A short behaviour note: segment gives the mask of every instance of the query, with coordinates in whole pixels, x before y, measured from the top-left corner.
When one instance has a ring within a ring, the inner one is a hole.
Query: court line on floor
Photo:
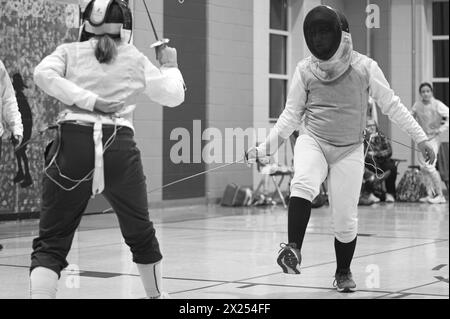
[[[216,284],[209,285],[195,288],[172,292],[169,293],[172,295],[216,287],[229,284],[241,284],[255,286],[270,286],[290,288],[298,288],[307,289],[326,290],[336,292],[336,288],[326,287],[281,284],[269,283],[257,283],[247,281],[256,278],[260,278],[267,275],[252,277],[247,279],[235,281],[218,280],[208,279],[183,278],[177,277],[163,277],[164,279],[169,280],[204,282],[215,282]],[[382,294],[382,296],[373,297],[377,299],[385,297],[390,295],[401,294],[406,291],[418,288],[436,283],[441,281],[436,281],[431,283],[404,289],[397,291],[375,290],[358,289],[357,292],[362,292]],[[427,296],[448,297],[447,295],[428,293],[418,293],[410,292],[409,295]],[[115,273],[107,272],[101,272],[103,273],[126,276],[138,277],[140,276],[137,274]],[[29,266],[0,264],[0,267],[29,268]],[[80,272],[89,272],[84,270],[80,270]],[[280,274],[280,272],[270,274]]]
[[[433,242],[431,243],[426,243],[407,247],[398,249],[396,249],[389,251],[385,251],[373,254],[362,255],[360,256],[354,257],[354,259],[359,258],[385,253],[393,251],[411,248],[413,248],[417,246],[421,246],[430,244],[435,243],[440,243],[448,241],[448,239],[426,239],[429,240],[433,240]],[[80,249],[87,249],[103,247],[110,246],[121,245],[125,243],[123,242],[120,242],[116,243],[111,243],[103,244],[92,246],[83,247]],[[0,254],[0,259],[10,258],[21,257],[26,256],[31,254],[31,252],[27,253],[14,255],[5,256],[1,256]],[[317,234],[324,235],[331,235],[333,234],[317,233],[308,233],[306,234],[317,235]],[[326,262],[328,263],[321,264],[317,264],[318,266],[321,265],[329,264],[331,262]],[[208,231],[212,231],[214,229],[207,229]],[[304,268],[308,268],[311,266],[307,266],[305,267],[301,267]],[[173,229],[182,229],[177,227],[176,227]],[[396,238],[399,239],[406,239],[404,238]],[[93,230],[88,230],[91,231],[95,231]],[[374,238],[377,236],[373,236]],[[407,239],[411,239],[413,238],[409,238]],[[381,237],[376,237],[379,238]]]
[[[336,288],[326,287],[307,286],[297,285],[273,284],[267,283],[259,283],[241,282],[237,282],[235,283],[244,284],[262,285],[267,286],[288,287],[299,288],[312,289],[329,290],[336,291]],[[357,292],[378,293],[387,293],[390,291],[380,290],[373,290],[361,289],[357,289]],[[418,295],[437,296],[448,297],[448,295],[437,294],[431,293],[409,293],[411,294]],[[402,290],[398,292],[392,292],[389,294],[396,293],[400,293],[404,291]],[[406,289],[404,290],[408,290],[410,289]]]
[[[413,245],[400,248],[383,251],[364,255],[356,256],[352,259],[357,259],[366,257],[393,252],[403,250],[419,247],[437,243],[441,243],[449,240],[447,240],[441,239],[443,240],[433,240],[432,242]],[[98,245],[94,246],[84,247],[82,249],[96,248],[101,247],[117,245],[120,245],[124,243],[122,242],[118,243],[111,243]],[[304,269],[316,267],[325,265],[333,263],[335,263],[334,259],[333,261],[302,267],[300,268]],[[5,258],[19,257],[28,255],[31,253],[26,253],[28,254],[23,254],[11,256],[0,256],[0,259]],[[264,276],[262,277],[269,276],[279,273],[277,272],[278,273],[273,273],[265,275],[261,275]],[[250,279],[255,279],[261,277],[259,276],[251,278]],[[248,279],[244,279],[244,280],[248,280]]]
[[[222,218],[244,216],[242,215],[229,214],[231,215],[226,215],[206,216],[189,219],[176,220],[170,221],[162,221],[156,222],[153,220],[155,226],[165,227],[162,225],[167,225],[188,222],[193,221],[197,221]],[[184,229],[201,230],[227,231],[246,232],[268,232],[265,230],[250,230],[228,229],[211,229],[196,227],[184,227],[169,226],[165,228],[170,228],[176,229],[180,228]],[[372,237],[389,239],[390,238],[398,239],[437,240],[450,240],[443,238],[429,238],[407,237],[388,236],[378,235],[374,234]],[[118,224],[110,227],[98,227],[86,226],[80,225],[79,232],[101,230],[116,229],[120,228]],[[6,239],[25,237],[31,237],[37,235],[27,234],[26,235],[22,235],[10,237],[0,237],[1,240]],[[317,232],[315,233],[309,233],[307,234],[320,235],[334,235],[331,233],[323,233]],[[251,215],[252,216],[260,216],[265,214],[265,210]],[[285,231],[274,231],[277,233],[288,233]],[[91,215],[94,216],[101,216],[102,214],[97,215]],[[82,229],[84,227],[87,229]]]
[[[363,255],[354,257],[354,259],[362,258],[386,253],[408,249],[423,246],[448,241],[448,239],[426,239],[433,242],[414,245],[409,246],[380,252]],[[94,246],[85,247],[82,249],[95,248],[109,246],[123,244],[123,242],[118,243],[111,243],[98,245]],[[301,268],[310,268],[324,265],[336,262],[334,261],[329,262],[308,266]],[[6,256],[0,257],[1,258],[8,258],[28,255],[28,253],[22,255]],[[215,229],[191,228],[191,230],[217,230]],[[169,228],[175,229],[179,229],[182,227],[166,227]],[[249,230],[235,230],[238,231],[248,232]],[[277,273],[271,273],[273,274],[263,275],[264,276],[270,276]],[[310,234],[326,234],[324,233],[307,233]],[[91,229],[89,230],[82,230],[85,231],[96,231]],[[181,228],[184,229],[190,229],[188,228]],[[228,230],[222,230],[225,231],[230,231]],[[397,238],[400,239],[405,239],[403,238]],[[259,277],[254,278],[260,278]],[[259,231],[262,232],[264,231]]]
[[[215,231],[224,232],[247,232],[266,233],[271,232],[269,233],[274,233],[287,234],[287,231],[260,230],[256,229],[252,230],[253,229],[227,229],[213,228],[191,227],[186,227],[178,226],[180,227],[173,226],[169,226],[165,229],[176,229],[199,230]],[[431,238],[411,237],[407,237],[389,236],[385,235],[369,234],[371,236],[367,236],[367,234],[361,234],[361,237],[383,238],[386,239],[400,239],[423,240],[431,240],[446,241],[450,240],[450,238]],[[316,232],[309,232],[307,231],[306,235],[321,235],[334,236],[334,233]]]
[[[446,241],[445,239],[441,241],[436,241],[408,246],[395,249],[387,250],[373,253],[369,254],[354,256],[353,260],[367,257],[382,254],[394,252],[402,250],[410,249],[419,247],[429,245]],[[335,263],[335,260],[331,261],[311,265],[307,266],[301,267],[301,269],[307,269]],[[275,272],[269,274],[261,275],[240,280],[240,281],[244,280],[244,281],[256,279],[271,276],[282,272]],[[92,248],[104,247],[105,246],[123,244],[122,242],[120,243],[114,243],[104,244],[96,246],[85,247],[85,249]],[[1,257],[2,258],[6,258],[9,256]],[[130,275],[128,274],[121,274],[124,275]],[[5,264],[0,264],[0,266],[3,265]],[[24,254],[25,256],[29,254]],[[21,266],[24,267],[26,266]],[[216,281],[218,280],[213,280]]]
[[[112,243],[102,244],[91,246],[82,247],[81,249],[99,248],[100,247],[112,246],[125,244],[124,242],[120,242],[118,243]],[[9,258],[20,257],[27,256],[31,255],[31,250],[30,252],[23,254],[12,255],[6,256],[1,256],[0,254],[0,259]],[[74,249],[73,247],[72,249]],[[79,247],[78,249],[80,249]]]
[[[442,282],[439,280],[437,280],[432,282],[416,286],[410,288],[406,288],[393,293],[389,293],[385,295],[377,297],[377,299],[380,298],[386,297],[392,294],[402,294],[407,291],[410,290],[419,288],[431,285]],[[448,297],[448,295],[445,295],[431,294],[428,293],[424,295],[432,295]],[[409,292],[406,294],[423,294],[421,293],[413,293]]]
[[[161,227],[166,224],[172,224],[193,221],[198,221],[218,218],[227,217],[232,217],[237,215],[226,215],[222,216],[216,216],[197,218],[174,221],[156,222],[152,219],[154,226]],[[80,225],[76,232],[94,231],[99,230],[105,230],[120,229],[118,222],[117,225],[113,226],[102,227],[98,226],[99,227],[93,226],[86,226]],[[22,234],[8,237],[4,237],[0,236],[0,240],[13,239],[28,237],[36,237],[38,234],[38,228],[34,234],[30,234],[30,231],[26,231],[26,234]],[[98,215],[93,215],[96,216]]]
[[[419,288],[431,285],[438,283],[440,283],[443,281],[438,280],[425,284],[419,285],[414,287],[403,289],[400,291],[403,292],[410,290]]]
[[[192,230],[196,231],[201,230],[207,231],[230,232],[236,232],[259,233],[272,233],[287,234],[287,231],[259,230],[261,229],[228,229],[212,228],[192,227],[172,226],[164,227],[163,224],[172,224],[172,222],[167,223],[155,224],[153,225],[168,229],[175,229]],[[360,234],[361,237],[367,237],[387,239],[399,239],[422,240],[450,241],[450,238],[433,238],[411,237],[404,237],[383,235],[371,234]],[[78,229],[77,232],[84,232],[91,231],[119,229],[119,225],[111,227],[100,227],[96,228],[92,227],[88,227],[87,229]],[[38,235],[25,234],[23,235],[14,236],[10,237],[1,237],[0,235],[0,240],[5,240],[21,238],[31,237],[35,237]],[[334,236],[334,233],[316,232],[307,232],[306,235],[317,235]]]
[[[430,243],[426,243],[415,245],[409,246],[391,250],[389,250],[381,252],[359,256],[354,257],[354,259],[357,259],[366,257],[374,255],[377,255],[385,253],[389,253],[402,250],[414,248],[431,244],[433,244],[441,241],[434,241]],[[281,274],[281,272],[276,272],[274,273],[266,274],[248,278],[241,279],[236,281],[232,281],[231,283],[235,282],[244,283],[250,283],[247,281],[266,277],[269,277],[277,274]],[[321,263],[312,265],[304,267],[300,267],[303,269],[316,267],[325,265],[330,264],[334,264],[335,260],[332,261],[323,263]],[[215,285],[218,286],[225,284],[226,283]],[[195,289],[198,290],[200,289]]]
[[[173,224],[193,221],[197,221],[229,217],[244,216],[240,215],[231,214],[229,215],[203,216],[189,219],[189,218],[185,219],[169,221],[159,221],[157,222],[153,219],[151,219],[155,226],[159,226],[167,224]],[[104,230],[113,229],[120,229],[118,222],[117,221],[117,225],[104,227],[86,226],[80,225],[77,231],[81,232],[82,231]],[[29,225],[37,228],[34,230],[35,234],[30,234],[31,231],[27,231],[26,230],[27,234],[11,236],[12,237],[4,237],[0,236],[0,240],[6,239],[10,239],[24,237],[33,237],[37,236],[38,232],[38,225],[37,223],[34,225]],[[94,214],[82,217],[109,215],[113,216],[116,214],[111,213],[111,214]],[[9,223],[13,224],[18,222],[17,221],[3,222],[3,226]],[[252,214],[251,216],[263,215],[263,213],[259,213],[257,214]]]
[[[230,281],[207,280],[201,279],[201,280],[185,278],[176,278],[164,277],[165,279],[180,280],[202,281],[219,282],[219,283],[212,285],[179,291],[171,292],[172,295],[177,294],[211,288],[223,285],[232,284],[240,284],[252,286],[272,286],[290,288],[316,289],[323,290],[327,290],[335,292],[336,288],[326,287],[308,286],[298,285],[275,284],[273,283],[258,283],[248,281],[254,278],[250,278],[246,280]],[[383,296],[386,296],[394,294],[401,294],[405,291],[417,288],[426,285],[422,285],[416,287],[403,289],[398,291],[374,290],[358,289],[357,292],[362,292],[384,294]],[[407,294],[414,295],[432,296],[441,297],[448,297],[449,295],[436,294],[432,293],[416,293],[412,292]],[[278,272],[269,275],[278,274],[282,273]],[[258,276],[260,278],[264,276]],[[435,283],[440,281],[436,281]]]
[[[173,295],[193,291],[200,290],[223,285],[232,284],[242,284],[250,286],[271,286],[289,288],[296,288],[309,289],[324,290],[336,292],[336,289],[331,287],[306,286],[302,285],[272,284],[274,283],[259,283],[249,282],[244,280],[242,281],[223,281],[220,283],[203,287],[198,287],[196,288],[173,292],[169,294]],[[380,290],[372,290],[358,289],[357,292],[365,292],[372,293],[385,294],[389,295],[391,294],[395,294],[396,292]],[[435,294],[423,293],[410,293],[416,295],[425,295],[445,297],[448,295]],[[196,279],[183,279],[186,280],[191,280],[196,281]],[[180,280],[180,278],[176,279]],[[170,278],[175,279],[177,278]]]
[[[414,248],[427,245],[448,241],[448,239],[441,239],[433,240],[435,239],[430,239],[428,239],[433,241],[431,242],[408,246],[400,248],[383,251],[354,257],[354,259],[357,259],[381,254],[393,252],[402,250]],[[84,247],[83,249],[95,248],[122,244],[124,243],[122,242],[118,243],[111,243],[98,245],[94,246]],[[303,269],[315,267],[324,265],[336,262],[334,261],[330,261],[332,262],[328,262],[302,267]],[[247,279],[243,279],[245,280],[254,279],[267,276],[271,276],[271,275],[279,273],[278,271],[277,273],[273,273],[265,275],[254,277]],[[26,253],[28,254],[10,256],[6,256],[0,257],[1,258],[8,258],[27,255],[30,253]],[[176,230],[179,227],[175,227]],[[314,233],[310,233],[308,234],[312,234]]]

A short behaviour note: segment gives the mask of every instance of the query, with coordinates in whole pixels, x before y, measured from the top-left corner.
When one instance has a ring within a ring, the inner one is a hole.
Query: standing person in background
[[[132,118],[135,107],[132,103],[138,94],[143,93],[159,104],[174,108],[184,102],[185,95],[184,80],[178,68],[176,50],[167,46],[158,47],[157,54],[161,68],[155,67],[144,54],[129,42],[123,28],[126,18],[131,16],[131,11],[123,1],[115,0],[105,1],[91,0],[83,13],[83,24],[80,41],[61,45],[35,68],[34,77],[35,83],[44,91],[64,103],[65,107],[58,116],[59,131],[58,136],[46,157],[46,167],[43,179],[42,207],[40,215],[39,236],[34,239],[30,270],[31,299],[56,298],[57,283],[62,270],[68,266],[67,257],[71,247],[74,235],[91,196],[102,193],[117,215],[122,235],[130,249],[148,298],[153,299],[164,298],[161,266],[162,256],[153,223],[149,219],[147,192],[140,152],[135,143]]]
[[[24,93],[24,89],[27,88],[20,73],[13,74],[13,85],[15,92],[18,105],[21,116],[24,129],[24,136],[22,142],[17,149],[15,153],[18,167],[18,171],[14,179],[14,183],[20,183],[21,188],[25,188],[31,186],[33,182],[31,176],[29,169],[29,163],[28,158],[26,152],[28,145],[23,143],[27,143],[31,138],[33,122],[32,121],[32,112],[30,106]]]
[[[0,161],[1,159],[2,136],[4,132],[3,122],[4,124],[5,122],[9,129],[12,133],[12,140],[15,147],[21,144],[23,137],[23,128],[22,121],[14,91],[10,78],[4,64],[0,60]],[[4,248],[0,245],[0,250]]]
[[[449,108],[443,102],[433,97],[433,89],[431,84],[425,82],[420,85],[419,90],[421,99],[414,104],[412,108],[412,113],[429,138],[429,142],[436,154],[438,153],[441,141],[441,135],[449,129]],[[431,181],[431,185],[427,186],[427,190],[428,196],[419,200],[422,202],[427,202],[433,204],[442,204],[447,202],[443,194],[442,185],[442,181],[439,173],[436,168],[437,157],[433,163],[427,163],[423,156],[419,152],[418,161],[422,171]]]

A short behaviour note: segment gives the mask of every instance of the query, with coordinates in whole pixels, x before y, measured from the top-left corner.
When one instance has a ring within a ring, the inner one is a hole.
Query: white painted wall
[[[226,138],[226,129],[240,128],[244,130],[252,127],[254,99],[253,88],[254,75],[253,60],[253,41],[254,37],[253,10],[253,1],[207,0],[207,26],[208,30],[207,37],[207,123],[203,126],[219,129],[223,137],[223,158],[227,163],[243,158],[245,147],[238,149],[235,145],[233,154],[225,154],[225,143],[233,146],[233,138]],[[242,163],[230,166],[207,174],[206,181],[206,196],[209,201],[214,201],[222,196],[227,184],[232,183],[245,186],[252,186],[252,170]],[[214,164],[206,165],[206,169],[211,169],[226,163]]]
[[[141,151],[142,160],[145,174],[147,178],[147,190],[149,191],[162,186],[163,128],[163,110],[161,106],[149,100],[146,96],[142,95],[137,100],[137,107],[134,116],[134,124],[136,132],[135,137],[137,144]],[[135,1],[133,5],[134,21],[135,26],[134,33],[134,45],[141,51],[157,66],[159,66],[156,60],[154,50],[150,49],[150,45],[155,41],[149,20],[142,1]],[[155,26],[160,37],[163,35],[163,0],[153,0],[150,2],[147,1]],[[149,194],[148,200],[151,205],[162,200],[162,191],[159,191]]]

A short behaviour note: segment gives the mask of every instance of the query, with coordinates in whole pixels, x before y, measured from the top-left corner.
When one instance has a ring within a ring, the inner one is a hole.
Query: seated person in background
[[[373,193],[374,186],[373,183],[378,180],[381,179],[385,181],[386,190],[385,199],[386,202],[395,202],[396,191],[397,166],[392,157],[392,149],[391,145],[387,139],[378,129],[376,122],[373,120],[368,120],[367,133],[372,136],[368,152],[365,159],[366,165],[366,170],[374,174],[373,178],[370,178],[366,183],[372,184],[367,186],[369,191],[372,190],[368,198],[376,197]],[[375,202],[380,201],[373,198]],[[371,139],[369,135],[368,140]],[[370,182],[370,179],[374,181]]]
[[[380,199],[373,194],[374,190],[374,185],[375,175],[366,168],[365,168],[362,185],[361,192],[358,204],[360,206],[370,206],[374,204],[375,203],[380,201]]]

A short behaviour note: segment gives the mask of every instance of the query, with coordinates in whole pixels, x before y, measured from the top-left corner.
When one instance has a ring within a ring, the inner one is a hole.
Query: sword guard
[[[154,43],[149,47],[151,48],[155,48],[165,45],[171,41],[168,39],[163,39],[161,40],[160,40]]]

